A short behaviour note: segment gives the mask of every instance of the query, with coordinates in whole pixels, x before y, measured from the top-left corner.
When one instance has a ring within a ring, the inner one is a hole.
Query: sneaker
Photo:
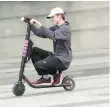
[[[46,79],[42,77],[38,80],[31,83],[34,84],[38,84],[49,83],[47,84],[51,83],[51,78],[50,77],[47,79]]]
[[[61,83],[61,79],[62,73],[59,73],[54,76],[53,77],[53,81],[54,82],[51,84],[56,86],[60,84]]]

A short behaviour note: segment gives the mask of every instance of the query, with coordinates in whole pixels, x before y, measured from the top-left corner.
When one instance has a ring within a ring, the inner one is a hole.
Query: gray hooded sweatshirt
[[[65,67],[66,68],[68,68],[72,60],[72,56],[71,43],[71,30],[68,22],[65,22],[65,23],[59,26],[56,25],[49,28],[47,28],[44,26],[43,25],[39,28],[35,27],[35,25],[32,25],[31,28],[32,32],[36,35],[42,38],[48,38],[52,40],[53,40],[53,46],[54,50],[53,55],[59,59],[63,64]]]

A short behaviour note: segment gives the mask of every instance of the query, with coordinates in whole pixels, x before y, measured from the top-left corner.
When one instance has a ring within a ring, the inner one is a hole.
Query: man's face
[[[51,19],[53,25],[57,25],[59,23],[60,19],[60,15],[54,15]]]

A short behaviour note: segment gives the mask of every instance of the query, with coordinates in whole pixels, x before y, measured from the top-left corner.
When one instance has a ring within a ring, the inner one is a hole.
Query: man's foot
[[[52,85],[56,86],[60,84],[61,83],[61,79],[62,73],[61,72],[59,73],[54,76],[53,77],[53,81]]]
[[[34,84],[38,84],[49,83],[47,84],[51,83],[51,78],[50,77],[47,79],[43,78],[43,76],[38,80],[31,83]]]

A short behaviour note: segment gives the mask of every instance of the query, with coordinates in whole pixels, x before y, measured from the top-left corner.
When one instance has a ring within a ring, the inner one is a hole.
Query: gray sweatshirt
[[[72,56],[71,43],[71,30],[68,22],[65,22],[65,23],[59,26],[55,25],[57,26],[53,26],[49,28],[44,27],[46,26],[42,26],[39,28],[35,27],[35,25],[32,25],[31,28],[32,32],[36,35],[43,38],[48,38],[52,40],[53,40],[53,46],[54,50],[53,55],[59,59],[63,64],[65,67],[66,68],[68,68],[72,60]]]

